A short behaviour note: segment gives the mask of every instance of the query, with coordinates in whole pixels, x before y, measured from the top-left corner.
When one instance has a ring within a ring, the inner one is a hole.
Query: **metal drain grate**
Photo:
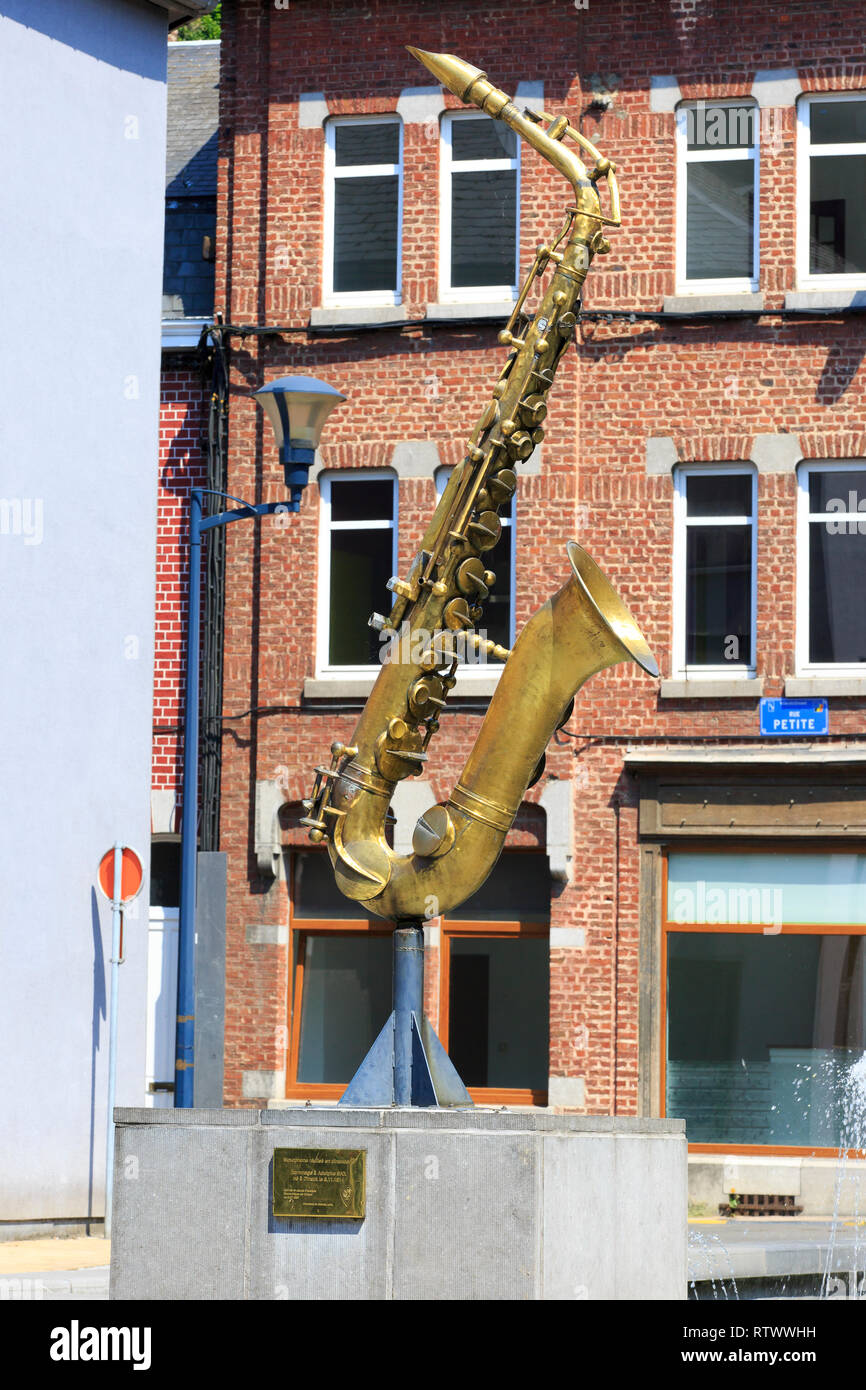
[[[755,1216],[795,1216],[802,1213],[803,1207],[796,1204],[797,1200],[794,1196],[773,1194],[747,1194],[731,1193],[729,1201],[719,1205],[720,1215]]]

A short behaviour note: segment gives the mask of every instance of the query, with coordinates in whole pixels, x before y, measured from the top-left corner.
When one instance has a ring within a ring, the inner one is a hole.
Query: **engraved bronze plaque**
[[[359,1219],[365,1217],[366,1173],[366,1150],[277,1148],[274,1152],[273,1175],[273,1213],[275,1218],[297,1217]]]

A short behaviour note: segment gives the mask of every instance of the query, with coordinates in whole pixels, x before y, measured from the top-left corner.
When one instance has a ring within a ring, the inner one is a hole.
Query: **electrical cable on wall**
[[[215,527],[207,533],[205,560],[200,706],[201,714],[201,777],[200,850],[209,851],[219,849],[222,734],[222,698],[225,594],[225,533],[223,527]],[[204,327],[199,343],[203,379],[210,387],[207,428],[207,487],[225,493],[227,486],[228,371],[226,334],[219,318],[217,323]]]

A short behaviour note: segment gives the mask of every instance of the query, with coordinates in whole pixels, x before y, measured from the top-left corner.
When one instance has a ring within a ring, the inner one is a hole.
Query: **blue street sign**
[[[770,736],[811,736],[828,734],[828,700],[821,698],[781,698],[777,699],[760,699],[760,734]]]

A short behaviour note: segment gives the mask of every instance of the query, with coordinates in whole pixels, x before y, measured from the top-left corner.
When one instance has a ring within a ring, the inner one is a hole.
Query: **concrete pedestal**
[[[117,1110],[111,1296],[116,1299],[392,1300],[679,1299],[686,1297],[686,1140],[682,1121],[574,1116],[525,1111],[298,1108],[266,1110]],[[364,1220],[273,1219],[272,1210],[273,1150],[292,1147],[366,1149],[367,1196]]]

